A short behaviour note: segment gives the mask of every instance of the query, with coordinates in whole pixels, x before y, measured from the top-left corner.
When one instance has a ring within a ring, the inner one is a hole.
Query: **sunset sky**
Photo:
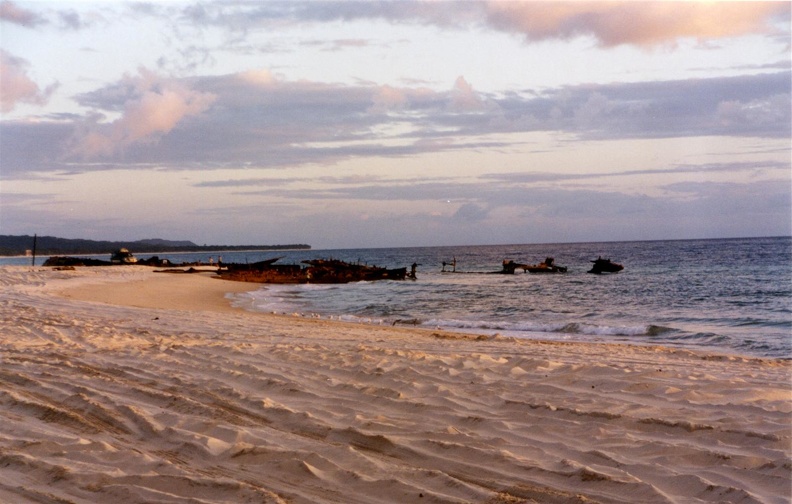
[[[322,248],[606,241],[790,235],[792,229],[790,3],[692,2],[343,1],[177,2],[4,1],[0,2],[0,233],[110,240],[161,238],[228,245],[303,243]]]

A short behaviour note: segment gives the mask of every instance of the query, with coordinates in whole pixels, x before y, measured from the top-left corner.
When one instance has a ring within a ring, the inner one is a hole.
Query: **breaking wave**
[[[264,285],[257,291],[234,296],[234,304],[248,309],[382,325],[406,325],[471,332],[495,333],[517,337],[592,341],[610,341],[705,347],[769,357],[792,358],[792,276],[789,238],[763,239],[591,244],[532,245],[332,251],[332,256],[394,266],[419,262],[418,281],[364,282],[340,285]],[[440,272],[440,263],[454,256],[457,260],[457,273],[492,273],[506,257],[518,258],[545,257],[551,247],[557,263],[570,267],[564,275],[532,275],[449,274]],[[589,275],[590,259],[604,253],[626,263],[625,270],[615,275]],[[766,252],[767,263],[756,269],[752,253],[757,247]]]

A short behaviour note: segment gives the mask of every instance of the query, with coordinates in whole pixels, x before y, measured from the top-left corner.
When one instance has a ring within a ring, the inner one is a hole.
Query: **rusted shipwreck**
[[[525,272],[534,273],[567,273],[567,267],[556,265],[553,257],[547,257],[542,263],[531,265],[517,263],[512,260],[503,260],[503,269],[497,273],[510,274],[514,274],[517,269],[521,269]]]
[[[160,259],[157,255],[146,259],[138,259],[124,247],[111,253],[110,261],[94,258],[63,256],[50,256],[42,265],[46,267],[90,267],[103,266],[126,265],[155,266],[153,267],[174,266],[200,266],[202,263],[183,263],[176,265],[167,259]]]
[[[593,263],[592,268],[588,273],[598,274],[609,273],[617,273],[623,270],[624,266],[621,264],[612,262],[610,259],[604,259],[600,256],[598,259],[590,261]]]
[[[441,273],[455,273],[478,274],[499,274],[514,275],[516,271],[521,269],[525,273],[566,273],[569,269],[565,266],[558,266],[552,257],[547,257],[544,261],[534,265],[518,263],[510,259],[504,259],[502,263],[502,269],[495,271],[484,272],[476,271],[456,271],[456,258],[451,262],[443,262]],[[453,270],[446,270],[446,266],[451,266]]]
[[[413,265],[410,271],[405,267],[391,269],[382,267],[352,263],[334,259],[316,259],[303,261],[299,264],[274,264],[281,258],[276,258],[249,264],[223,263],[217,274],[223,279],[237,281],[280,284],[300,284],[304,283],[325,284],[338,284],[363,281],[415,279],[415,270],[417,265]]]

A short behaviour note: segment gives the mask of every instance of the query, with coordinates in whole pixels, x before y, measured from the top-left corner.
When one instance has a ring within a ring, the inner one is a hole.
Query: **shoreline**
[[[714,354],[682,349],[621,344],[538,341],[267,314],[232,307],[226,292],[256,289],[260,285],[220,280],[204,274],[154,273],[150,268],[129,266],[60,271],[17,266],[0,268],[3,373],[0,389],[4,434],[0,440],[4,469],[0,476],[0,500],[17,502],[62,501],[81,503],[153,502],[382,503],[426,502],[494,504],[547,502],[654,503],[720,502],[787,503],[792,487],[792,390],[790,361]]]
[[[232,300],[226,296],[258,290],[264,284],[226,280],[214,275],[214,269],[199,270],[195,273],[170,273],[148,267],[131,267],[140,268],[141,278],[132,280],[123,280],[126,290],[120,290],[117,283],[99,280],[59,291],[57,295],[70,299],[137,308],[148,308],[166,310],[188,310],[233,313],[246,313],[252,316],[283,317],[290,321],[301,320],[311,320],[357,327],[402,328],[420,333],[436,333],[450,335],[455,338],[512,340],[548,344],[623,346],[652,350],[663,349],[672,352],[689,352],[702,355],[702,358],[733,358],[749,360],[788,362],[792,365],[792,359],[779,357],[765,357],[700,347],[687,347],[635,342],[585,341],[532,338],[523,338],[507,335],[491,335],[475,330],[459,330],[398,325],[391,326],[342,320],[324,317],[314,317],[301,313],[273,313],[251,310],[232,305]]]

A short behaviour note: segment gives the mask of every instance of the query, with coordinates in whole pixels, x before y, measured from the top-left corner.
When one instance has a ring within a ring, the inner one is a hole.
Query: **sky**
[[[791,2],[533,2],[493,0],[108,2],[0,0],[0,233],[119,241],[160,238],[214,245],[308,244],[317,249],[785,236],[792,235]]]

